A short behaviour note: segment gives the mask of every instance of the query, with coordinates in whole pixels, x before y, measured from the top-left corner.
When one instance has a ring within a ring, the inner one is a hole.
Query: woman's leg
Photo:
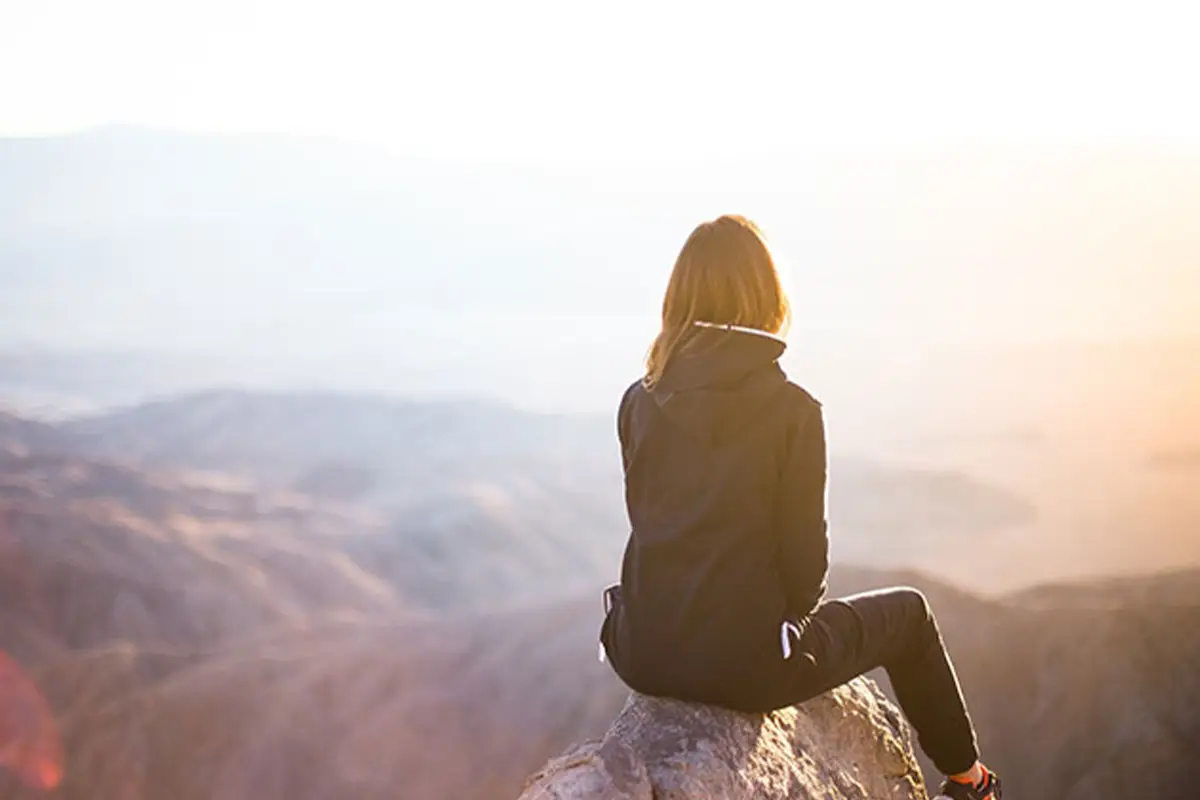
[[[812,613],[798,650],[811,654],[814,664],[800,670],[812,694],[817,694],[882,665],[887,670],[899,704],[917,734],[921,748],[945,775],[967,773],[979,759],[975,736],[950,659],[946,651],[934,617],[924,596],[913,588],[892,588],[825,602]]]

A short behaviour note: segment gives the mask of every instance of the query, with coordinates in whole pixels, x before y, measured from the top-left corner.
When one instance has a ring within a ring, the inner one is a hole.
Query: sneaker
[[[1000,781],[996,774],[985,768],[985,779],[981,785],[970,785],[948,778],[944,780],[939,793],[933,800],[1001,800],[1002,794]]]

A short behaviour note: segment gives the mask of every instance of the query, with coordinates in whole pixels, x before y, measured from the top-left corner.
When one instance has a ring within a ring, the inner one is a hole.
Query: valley
[[[596,590],[613,576],[624,538],[613,449],[601,419],[536,415],[482,404],[426,404],[353,396],[235,392],[194,395],[53,423],[11,415],[0,417],[0,649],[23,665],[47,699],[65,746],[64,780],[56,795],[67,798],[512,798],[525,775],[571,743],[601,733],[624,701],[625,690],[595,655],[600,613]],[[1043,513],[1032,501],[955,472],[897,468],[835,455],[831,508],[855,534],[847,545],[872,559],[837,559],[830,588],[837,594],[899,583],[921,587],[938,613],[989,758],[1021,797],[1120,798],[1150,786],[1157,797],[1183,799],[1180,768],[1199,744],[1200,570],[1186,568],[1118,578],[1087,577],[980,595],[960,589],[954,575],[908,568],[900,556],[952,547],[956,535],[997,539]],[[0,798],[43,796],[0,768]]]

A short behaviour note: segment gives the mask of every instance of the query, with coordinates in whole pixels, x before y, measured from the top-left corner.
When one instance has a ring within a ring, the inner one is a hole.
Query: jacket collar
[[[696,330],[686,343],[672,358],[655,388],[656,392],[667,394],[736,383],[751,373],[776,362],[786,349],[786,343],[782,338],[757,329],[699,321],[695,323]]]

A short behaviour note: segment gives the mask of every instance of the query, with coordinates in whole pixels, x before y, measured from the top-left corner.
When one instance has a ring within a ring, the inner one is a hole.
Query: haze
[[[468,391],[547,408],[598,408],[636,366],[651,334],[662,286],[678,245],[697,219],[730,210],[760,219],[785,257],[799,308],[792,355],[810,362],[968,343],[1196,336],[1200,330],[1196,216],[1200,208],[1200,111],[1184,101],[1198,56],[1186,38],[1187,20],[1145,12],[938,8],[807,9],[790,4],[739,6],[738,12],[686,3],[584,10],[560,3],[300,6],[273,2],[183,4],[67,2],[9,5],[0,14],[0,135],[44,137],[119,123],[192,133],[106,127],[76,138],[4,142],[0,148],[0,336],[11,345],[262,358],[290,379],[387,389]],[[424,368],[458,376],[411,381]]]

